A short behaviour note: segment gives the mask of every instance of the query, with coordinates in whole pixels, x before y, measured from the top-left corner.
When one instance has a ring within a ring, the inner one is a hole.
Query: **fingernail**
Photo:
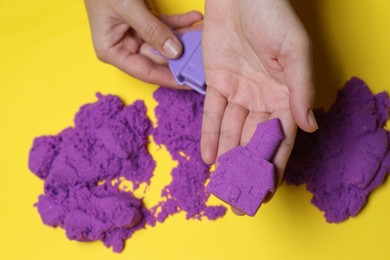
[[[318,125],[314,114],[313,111],[314,110],[309,110],[308,115],[308,119],[310,124],[313,128],[317,130],[318,129]]]
[[[170,38],[166,40],[162,47],[164,55],[168,58],[174,58],[179,54],[180,50],[180,46],[171,38]]]

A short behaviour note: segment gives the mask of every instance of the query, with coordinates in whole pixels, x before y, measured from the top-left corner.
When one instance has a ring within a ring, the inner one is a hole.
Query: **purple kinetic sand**
[[[157,127],[152,130],[150,121],[146,116],[146,108],[142,101],[136,101],[133,105],[125,106],[118,97],[98,95],[99,101],[82,107],[76,116],[74,128],[67,128],[57,135],[36,138],[30,152],[29,165],[32,172],[45,181],[45,193],[38,198],[37,206],[43,222],[48,225],[64,227],[69,238],[83,241],[102,240],[107,247],[112,246],[114,251],[119,252],[123,249],[124,241],[147,224],[154,225],[155,221],[163,222],[167,217],[180,211],[185,211],[188,218],[202,218],[215,219],[224,215],[226,209],[221,206],[206,206],[209,195],[204,186],[209,176],[209,165],[203,164],[200,153],[200,136],[204,97],[192,91],[183,91],[160,88],[153,94],[159,104],[156,108]],[[389,133],[382,128],[389,117],[388,111],[390,102],[385,92],[374,96],[360,79],[354,78],[339,92],[337,100],[329,111],[315,110],[320,129],[312,135],[299,132],[285,175],[287,182],[297,185],[307,183],[307,189],[313,193],[312,202],[323,211],[328,222],[339,222],[357,214],[365,204],[369,193],[383,182],[390,169]],[[143,183],[149,184],[156,164],[147,150],[148,136],[152,133],[157,144],[165,145],[178,165],[171,171],[172,181],[162,191],[163,200],[149,210],[144,207],[142,201],[129,192],[120,191],[115,181],[122,177],[132,182],[134,191]],[[262,159],[270,160],[275,150],[257,148],[258,139],[244,148],[236,148],[232,153],[239,150],[245,155],[249,151],[259,167],[271,168],[269,164],[253,155],[253,149]],[[256,165],[252,163],[244,166],[253,169]],[[233,168],[240,166],[234,163],[227,167]],[[237,192],[230,190],[229,194],[237,196]],[[271,178],[266,178],[269,182],[272,191]],[[257,199],[264,198],[263,192]]]
[[[267,194],[275,192],[275,172],[273,164],[270,162],[284,137],[283,131],[279,119],[276,118],[259,124],[253,136],[250,141],[245,147],[239,146],[225,153],[218,158],[220,164],[212,176],[208,185],[207,190],[222,200],[240,210],[250,216],[254,216],[258,210]]]
[[[124,240],[128,238],[137,230],[144,227],[146,223],[153,224],[153,219],[148,210],[143,207],[142,202],[131,194],[119,191],[117,187],[111,185],[112,181],[121,176],[133,182],[135,189],[140,183],[149,182],[156,164],[146,149],[151,123],[146,116],[146,108],[143,102],[137,100],[132,106],[124,106],[121,100],[114,96],[103,96],[98,94],[99,101],[82,107],[75,117],[75,127],[66,129],[56,136],[44,136],[35,139],[29,158],[29,168],[39,177],[45,180],[45,194],[40,196],[37,205],[39,212],[44,223],[51,226],[59,226],[64,228],[69,239],[83,241],[102,240],[107,247],[112,246],[115,252],[122,251]]]
[[[164,188],[162,195],[166,200],[161,202],[154,210],[160,212],[156,219],[161,222],[167,217],[179,211],[185,211],[187,214],[187,218],[199,218],[204,215],[209,219],[214,219],[222,216],[226,213],[226,208],[219,206],[206,206],[206,202],[209,196],[204,187],[206,181],[209,177],[209,165],[203,163],[200,151],[200,139],[202,120],[204,96],[192,91],[183,91],[164,88],[160,88],[154,93],[154,97],[159,104],[155,110],[158,123],[153,133],[154,139],[157,144],[165,144],[173,159],[178,160],[178,166],[173,169],[172,174],[172,182]]]
[[[205,191],[205,183],[209,176],[209,165],[204,164],[201,159],[199,146],[202,115],[203,97],[195,92],[171,90],[160,88],[154,93],[159,104],[156,110],[159,125],[152,132],[157,143],[166,145],[172,156],[179,164],[172,172],[172,182],[163,190],[162,195],[166,200],[151,208],[152,212],[144,207],[141,200],[135,198],[132,193],[120,191],[118,179],[123,177],[133,183],[133,190],[137,189],[141,183],[149,184],[156,164],[147,150],[148,137],[151,133],[151,122],[146,116],[146,108],[143,102],[137,100],[133,105],[125,106],[119,98],[111,95],[105,96],[98,94],[99,101],[82,107],[75,117],[75,128],[67,128],[57,135],[36,138],[30,152],[29,165],[32,172],[45,181],[45,193],[39,197],[37,206],[43,222],[54,227],[59,226],[64,228],[69,239],[83,241],[102,240],[107,247],[112,246],[115,252],[122,251],[125,240],[147,224],[154,225],[156,220],[163,222],[168,216],[180,211],[185,211],[188,218],[200,218],[204,216],[210,219],[215,219],[224,215],[226,209],[221,206],[205,206],[209,195]]]
[[[338,93],[337,100],[327,112],[320,109],[314,111],[319,125],[319,130],[310,135],[299,130],[295,146],[286,169],[285,176],[287,183],[298,185],[306,183],[309,191],[313,193],[312,203],[325,213],[325,217],[328,222],[340,222],[352,216],[356,216],[365,205],[369,193],[383,182],[390,169],[389,134],[383,127],[389,116],[390,100],[385,92],[374,96],[364,82],[357,78],[352,78]]]

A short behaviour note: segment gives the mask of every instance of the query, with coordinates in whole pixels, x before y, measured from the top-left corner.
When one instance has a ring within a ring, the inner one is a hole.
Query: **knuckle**
[[[108,49],[101,45],[97,45],[96,47],[95,45],[95,54],[98,60],[99,60],[105,63],[108,63],[110,54]]]
[[[285,149],[286,149],[290,151],[292,150],[294,146],[294,142],[292,141],[287,141],[284,143]]]
[[[289,34],[289,35],[287,39],[284,43],[284,49],[289,52],[289,51],[293,51],[297,53],[305,52],[311,50],[311,40],[309,36],[306,32],[302,31],[294,31]]]
[[[237,139],[235,138],[240,137],[240,133],[237,133],[229,129],[225,129],[227,130],[221,130],[220,135],[221,138],[226,139]]]
[[[147,23],[144,28],[144,32],[143,34],[144,40],[151,43],[156,41],[159,39],[160,33],[162,29],[158,24],[154,23]]]
[[[220,134],[221,133],[217,130],[202,129],[201,134],[202,136],[215,137],[219,136]]]
[[[296,45],[302,49],[303,50],[311,50],[312,46],[312,42],[311,39],[307,33],[303,32],[302,32],[298,34],[296,40]]]
[[[218,122],[222,120],[223,115],[216,112],[211,108],[213,107],[205,107],[205,108],[203,112],[204,123],[208,122],[206,123],[214,122]]]

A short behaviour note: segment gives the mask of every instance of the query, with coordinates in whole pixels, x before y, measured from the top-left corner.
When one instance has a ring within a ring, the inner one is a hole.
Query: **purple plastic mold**
[[[284,137],[282,128],[279,119],[275,118],[258,125],[256,130],[250,142],[245,147],[239,146],[218,157],[219,165],[211,178],[207,188],[208,191],[220,199],[250,216],[254,216],[260,207],[267,194],[275,192],[275,172],[274,165],[270,162]]]
[[[190,31],[185,33],[181,36],[177,35],[181,40],[183,47],[183,51],[180,57],[176,59],[167,59],[169,67],[176,81],[181,85],[186,85],[190,87],[196,91],[204,95],[206,91],[205,77],[202,54],[202,48],[201,44],[202,32],[200,31]],[[157,50],[154,52],[158,54]]]

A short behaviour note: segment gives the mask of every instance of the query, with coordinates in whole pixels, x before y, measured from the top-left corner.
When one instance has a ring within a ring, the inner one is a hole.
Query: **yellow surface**
[[[272,202],[262,207],[256,218],[238,217],[229,212],[224,218],[217,221],[187,221],[182,213],[170,218],[165,223],[138,232],[128,241],[123,254],[114,254],[100,242],[82,243],[67,240],[63,230],[43,225],[34,204],[43,190],[43,182],[29,172],[27,167],[28,153],[34,137],[46,134],[55,134],[72,123],[73,116],[81,105],[95,101],[94,95],[97,91],[119,95],[128,103],[138,99],[146,100],[151,118],[155,104],[151,96],[156,87],[143,83],[124,74],[111,66],[100,63],[95,57],[91,43],[85,10],[81,0],[60,1],[38,0],[7,1],[1,0],[0,5],[0,107],[1,118],[0,139],[0,207],[0,259],[225,259],[389,259],[390,213],[390,187],[389,181],[372,194],[366,207],[357,217],[340,224],[327,224],[319,210],[310,204],[311,195],[302,187],[298,188],[282,185]],[[331,0],[297,1],[295,6],[313,38],[318,104],[327,106],[334,97],[336,91],[349,77],[356,75],[367,81],[375,93],[384,90],[390,90],[390,0]],[[147,203],[152,204],[157,200],[161,188],[170,181],[169,171],[175,164],[164,149],[159,151],[153,144],[150,149],[159,162],[150,188]],[[167,13],[183,12],[192,9],[203,10],[203,0],[161,0],[157,2],[159,11]]]

